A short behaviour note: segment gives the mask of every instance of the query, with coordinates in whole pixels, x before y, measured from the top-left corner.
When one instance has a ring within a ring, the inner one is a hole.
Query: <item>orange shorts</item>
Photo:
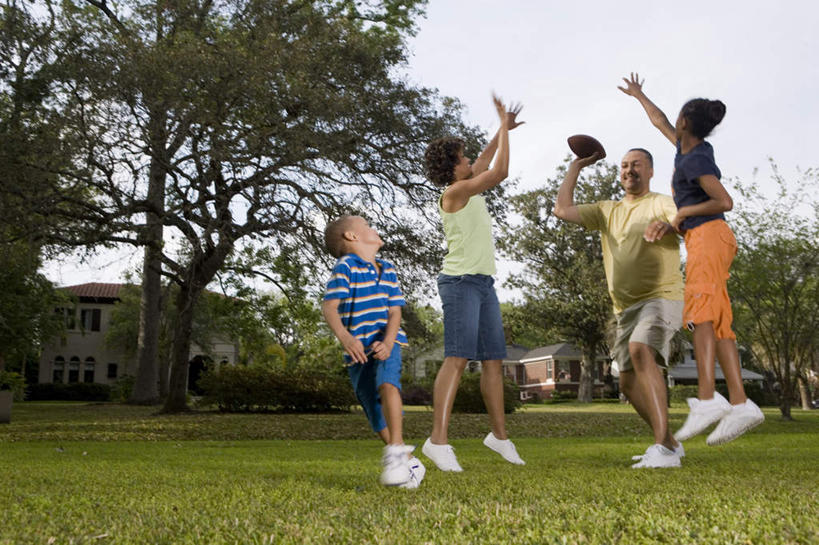
[[[737,243],[732,231],[724,220],[712,220],[685,232],[685,241],[687,253],[683,322],[691,331],[695,325],[707,322],[712,322],[717,339],[737,339],[731,328],[733,316],[727,289],[730,266],[737,252]]]

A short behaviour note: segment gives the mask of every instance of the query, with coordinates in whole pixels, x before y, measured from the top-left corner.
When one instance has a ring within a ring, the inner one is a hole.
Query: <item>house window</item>
[[[116,363],[109,363],[107,367],[107,378],[112,379],[113,377],[113,379],[117,378],[118,366]]]
[[[81,309],[81,325],[84,331],[100,331],[101,315],[101,309]]]
[[[57,356],[54,361],[53,366],[52,383],[62,383],[64,379],[65,359],[61,356]]]
[[[518,384],[525,384],[526,378],[525,366],[522,364],[515,366],[516,375],[515,379]]]
[[[68,383],[79,383],[80,361],[78,357],[74,356],[71,359],[68,366]]]
[[[69,330],[72,330],[76,328],[75,312],[73,308],[56,308],[55,312],[63,317],[65,328]]]
[[[94,383],[95,373],[95,361],[93,357],[88,357],[85,361],[83,372],[83,382],[90,383]]]
[[[550,378],[554,378],[554,374],[553,373],[554,369],[553,366],[554,364],[552,360],[547,361],[547,377]]]

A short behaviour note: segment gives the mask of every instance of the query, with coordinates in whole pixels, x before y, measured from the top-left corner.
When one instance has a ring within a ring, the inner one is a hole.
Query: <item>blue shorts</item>
[[[348,373],[355,393],[368,419],[373,430],[377,433],[387,427],[382,411],[379,388],[382,384],[389,383],[401,390],[401,346],[396,342],[388,359],[382,361],[370,356],[365,364],[353,364],[348,366]]]
[[[506,358],[506,345],[499,303],[495,291],[493,277],[479,274],[456,276],[438,274],[438,288],[443,304],[444,338],[444,356],[465,358],[473,360],[497,360]]]

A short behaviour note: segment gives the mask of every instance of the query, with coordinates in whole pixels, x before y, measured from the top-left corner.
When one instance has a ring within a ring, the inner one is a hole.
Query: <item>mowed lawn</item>
[[[319,415],[227,415],[205,412],[175,416],[152,416],[152,408],[60,403],[17,403],[11,424],[0,426],[0,543],[334,543],[459,543],[594,544],[599,543],[742,544],[819,543],[819,411],[794,411],[795,422],[781,422],[777,409],[766,409],[766,423],[733,443],[707,448],[703,436],[688,441],[682,469],[634,470],[629,457],[642,452],[651,442],[648,429],[627,405],[611,404],[537,406],[509,416],[509,429],[527,466],[511,466],[480,443],[487,430],[485,415],[455,414],[451,430],[452,443],[465,470],[462,474],[442,473],[420,454],[429,471],[419,490],[386,489],[378,484],[381,446],[368,431],[362,413]],[[405,425],[409,442],[420,445],[431,427],[431,411],[409,407]],[[686,410],[681,406],[672,408],[672,429],[682,424]]]

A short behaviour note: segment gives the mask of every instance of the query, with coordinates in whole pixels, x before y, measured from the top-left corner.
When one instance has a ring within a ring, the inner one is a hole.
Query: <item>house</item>
[[[551,397],[554,391],[577,391],[579,386],[580,370],[582,353],[570,343],[559,343],[554,345],[544,346],[531,350],[527,347],[515,344],[507,344],[507,358],[503,360],[503,374],[510,378],[521,388],[521,400],[539,400]],[[409,362],[408,371],[417,378],[434,375],[434,368],[443,361],[443,347],[437,347],[416,357]],[[593,387],[597,396],[604,385],[605,373],[611,361],[607,354],[598,354],[593,375]],[[467,368],[468,372],[480,372],[480,361],[469,361]]]
[[[505,375],[513,379],[520,387],[522,400],[539,400],[550,398],[555,391],[577,392],[579,388],[582,354],[580,350],[572,344],[564,342],[530,350],[518,345],[507,345],[507,359],[503,361]],[[600,395],[605,385],[605,376],[611,361],[607,354],[602,353],[597,355],[593,371],[593,387],[594,395]]]
[[[694,357],[694,350],[691,343],[685,342],[683,345],[683,358],[681,362],[669,370],[668,375],[668,386],[681,385],[696,385],[698,381],[697,363]],[[740,369],[742,380],[745,381],[761,382],[765,379],[763,375],[741,367]],[[716,382],[724,382],[725,378],[720,366],[716,364],[715,373],[715,378]]]
[[[126,355],[120,348],[106,345],[105,338],[110,326],[113,309],[120,299],[119,294],[125,284],[105,283],[89,283],[61,288],[71,293],[77,301],[73,307],[55,309],[65,317],[66,330],[64,334],[45,346],[39,359],[39,383],[77,383],[81,382],[111,384],[121,377],[128,375],[135,376],[138,364],[135,357]],[[191,346],[189,384],[195,384],[195,379],[204,367],[204,360],[211,357],[221,363],[236,363],[238,358],[238,345],[228,340],[216,338],[207,351],[196,345]]]

